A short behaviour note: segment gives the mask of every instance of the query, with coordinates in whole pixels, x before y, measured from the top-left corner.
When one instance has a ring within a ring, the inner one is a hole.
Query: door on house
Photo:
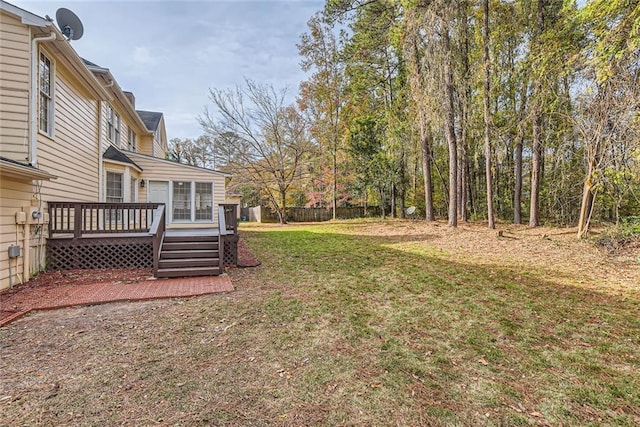
[[[170,213],[169,204],[169,183],[164,181],[149,181],[149,203],[165,203],[165,219],[166,223],[169,223],[169,217]]]

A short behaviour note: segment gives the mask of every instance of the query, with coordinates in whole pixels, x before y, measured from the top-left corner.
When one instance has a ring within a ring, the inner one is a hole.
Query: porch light
[[[146,184],[144,179],[141,179],[140,182],[140,187],[143,188],[144,188]]]

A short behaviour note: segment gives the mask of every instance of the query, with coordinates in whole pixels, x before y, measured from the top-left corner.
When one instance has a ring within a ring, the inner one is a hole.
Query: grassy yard
[[[0,425],[400,425],[640,425],[640,255],[636,252],[611,258],[559,229],[502,228],[503,236],[473,224],[456,229],[409,221],[351,221],[319,225],[245,226],[243,236],[263,266],[231,271],[236,293],[181,300],[87,307],[35,314],[0,330]]]

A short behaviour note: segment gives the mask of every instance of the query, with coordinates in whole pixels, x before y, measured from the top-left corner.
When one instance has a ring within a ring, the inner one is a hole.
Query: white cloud
[[[305,74],[300,70],[296,46],[309,18],[323,7],[323,1],[119,1],[52,1],[44,2],[8,0],[16,5],[41,16],[55,16],[56,8],[67,7],[74,11],[84,24],[84,37],[71,44],[80,55],[103,67],[109,68],[122,88],[135,92],[137,108],[164,112],[169,137],[194,138],[202,134],[196,118],[208,103],[209,88],[230,88],[244,83],[244,76],[259,82],[272,84],[278,88],[287,86],[291,103]]]
[[[132,53],[131,58],[135,65],[141,66],[145,66],[153,64],[153,59],[149,48],[144,46],[135,46]]]

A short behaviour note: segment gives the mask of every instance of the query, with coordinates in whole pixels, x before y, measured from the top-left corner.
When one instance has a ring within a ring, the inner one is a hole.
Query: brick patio
[[[215,276],[151,280],[129,284],[115,283],[100,283],[85,285],[69,285],[31,289],[13,294],[0,294],[0,327],[5,325],[34,310],[45,310],[83,305],[89,305],[122,301],[134,301],[169,298],[188,297],[224,292],[230,292],[235,290],[228,275]]]

